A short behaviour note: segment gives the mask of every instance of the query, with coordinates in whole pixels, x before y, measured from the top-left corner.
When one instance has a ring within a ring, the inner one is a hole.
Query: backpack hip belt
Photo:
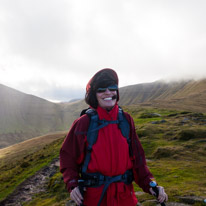
[[[99,202],[98,201],[98,206],[99,206],[102,200],[107,189],[111,183],[116,182],[122,182],[128,185],[132,183],[133,179],[133,174],[132,170],[127,170],[123,175],[111,176],[105,176],[100,173],[90,173],[82,174],[82,179],[78,181],[81,182],[81,185],[78,186],[85,187],[98,187],[102,185],[104,185]]]

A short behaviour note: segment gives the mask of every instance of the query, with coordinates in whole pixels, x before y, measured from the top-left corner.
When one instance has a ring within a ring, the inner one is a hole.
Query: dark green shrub
[[[148,126],[147,126],[143,129],[137,129],[136,131],[137,135],[141,138],[142,137],[147,137],[145,136],[149,137],[153,137],[155,134],[159,134],[164,132],[163,130],[156,125],[152,126],[154,125],[150,125]]]
[[[26,168],[30,166],[31,165],[27,162],[23,162],[20,166],[22,168]]]
[[[184,111],[179,114],[187,114],[192,113],[188,111]]]
[[[195,137],[195,135],[193,130],[184,130],[180,132],[179,135],[179,139],[182,140],[188,140],[196,138]]]
[[[157,113],[142,113],[139,118],[148,118],[161,117],[161,115]]]
[[[169,117],[177,116],[178,114],[179,113],[175,113],[167,115]]]
[[[144,129],[140,129],[142,130],[138,130],[136,131],[139,138],[143,137],[148,136],[148,131]]]
[[[184,149],[181,147],[174,147],[166,146],[164,147],[158,147],[153,154],[154,158],[158,159],[163,158],[169,158],[175,156],[176,158],[178,154],[182,152],[181,151]]]
[[[178,136],[180,140],[187,140],[199,138],[206,138],[206,130],[199,130],[189,129],[191,130],[187,129],[189,130],[182,130],[179,134]]]

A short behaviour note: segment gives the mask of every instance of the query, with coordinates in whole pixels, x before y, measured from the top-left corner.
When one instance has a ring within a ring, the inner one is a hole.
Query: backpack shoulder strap
[[[122,108],[119,107],[119,112],[118,116],[119,124],[119,129],[121,130],[122,134],[125,138],[129,138],[130,126],[123,112]]]
[[[83,109],[80,114],[80,117],[84,115],[84,113],[85,115],[87,111],[91,109],[89,108],[85,108],[87,109]]]
[[[98,123],[99,119],[98,115],[96,111],[92,109],[88,109],[85,113],[90,116],[90,122],[87,134],[87,139],[88,145],[86,154],[84,162],[82,168],[82,173],[86,173],[89,162],[91,157],[91,153],[93,144],[95,144],[97,140],[98,134],[98,130],[95,129],[98,127]],[[93,132],[90,132],[91,131]]]
[[[129,138],[130,130],[130,126],[128,121],[125,116],[121,107],[119,107],[119,112],[118,116],[119,124],[119,129],[120,129],[122,134],[126,139],[129,146],[129,150],[130,156],[132,156],[131,141],[130,136]]]

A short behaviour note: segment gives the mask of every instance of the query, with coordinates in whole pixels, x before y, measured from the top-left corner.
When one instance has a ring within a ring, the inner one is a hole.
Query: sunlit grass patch
[[[58,171],[49,179],[47,187],[47,192],[45,193],[41,193],[37,194],[34,196],[32,201],[25,203],[24,202],[24,206],[31,206],[35,205],[50,206],[50,205],[55,206],[65,206],[65,204],[69,199],[69,194],[65,187],[65,185],[62,178],[62,174]]]
[[[204,194],[206,181],[205,176],[206,174],[205,169],[205,165],[203,162],[189,161],[166,160],[157,160],[155,161],[149,162],[148,165],[150,169],[156,178],[159,185],[163,185],[168,193],[172,192],[171,196],[172,195],[202,195]]]
[[[139,134],[140,140],[144,149],[149,168],[158,182],[158,184],[164,186],[165,189],[169,196],[169,201],[179,202],[178,196],[192,195],[199,196],[205,196],[206,182],[206,164],[206,141],[204,133],[205,129],[204,121],[206,116],[185,111],[184,112],[171,110],[134,107],[125,108],[132,116],[134,118],[137,134]],[[2,187],[9,189],[6,193],[0,193],[0,195],[4,194],[4,197],[12,191],[17,186],[17,178],[21,182],[36,171],[43,167],[43,163],[46,165],[55,157],[59,156],[59,151],[63,138],[45,146],[35,152],[22,154],[18,161],[9,159],[9,164],[2,163],[1,168],[4,173],[0,173],[0,180],[4,181],[0,188],[0,192],[3,192]],[[48,181],[47,192],[35,195],[32,201],[25,204],[25,206],[40,205],[46,205],[57,206],[64,205],[69,198],[69,196],[62,179],[62,175],[58,170]],[[142,205],[157,205],[153,202],[144,202],[147,200],[154,200],[154,197],[148,194],[141,194],[138,198]],[[147,114],[156,113],[162,115],[158,117],[150,117],[145,115],[144,118],[140,118],[142,113]],[[134,185],[135,191],[142,191],[135,183]],[[158,121],[165,120],[165,122],[152,123],[153,120]],[[188,129],[190,137],[187,137],[187,133]],[[192,206],[196,206],[200,203],[196,203]],[[180,138],[183,133],[184,138]]]
[[[17,157],[19,158],[11,159],[8,158],[8,161],[2,163],[0,169],[1,169],[0,178],[0,200],[2,200],[7,196],[14,191],[17,186],[25,180],[34,174],[38,171],[45,166],[46,166],[55,158],[59,156],[59,151],[63,140],[63,136],[62,138],[53,142],[42,149],[38,150],[37,151],[28,155],[23,152]]]

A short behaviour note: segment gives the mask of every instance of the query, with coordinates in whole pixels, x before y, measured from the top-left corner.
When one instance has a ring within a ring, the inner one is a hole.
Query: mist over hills
[[[0,148],[6,147],[13,144],[38,136],[58,131],[67,131],[74,120],[74,119],[78,117],[82,109],[88,107],[84,101],[82,100],[66,103],[53,103],[41,98],[31,95],[26,94],[16,90],[0,84]],[[174,109],[187,110],[199,112],[206,112],[206,79],[196,81],[192,80],[173,82],[168,83],[159,81],[151,83],[133,85],[120,88],[120,100],[119,102],[120,106],[133,105],[152,106],[169,108]]]
[[[73,118],[72,113],[73,109],[72,103],[67,105],[56,104],[35,96],[26,94],[16,90],[0,84],[0,148],[2,148],[34,137],[53,132],[58,131],[68,130]]]

